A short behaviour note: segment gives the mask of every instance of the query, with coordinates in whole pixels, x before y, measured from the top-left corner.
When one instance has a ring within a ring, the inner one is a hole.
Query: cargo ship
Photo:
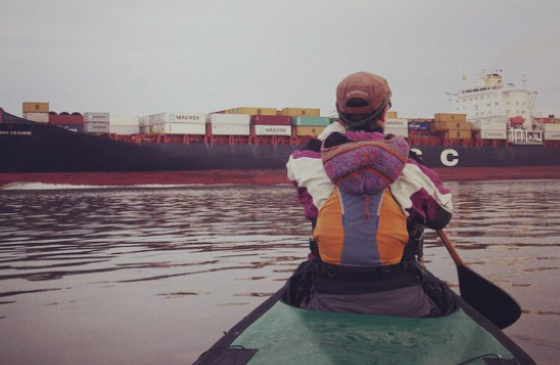
[[[244,183],[261,184],[289,183],[286,176],[285,165],[291,153],[319,135],[336,117],[320,117],[320,110],[309,108],[256,108],[242,107],[205,114],[178,112],[168,112],[144,116],[116,116],[109,113],[58,113],[49,111],[48,103],[27,103],[23,104],[23,119],[0,109],[0,188],[12,188],[28,183],[92,186],[122,186]],[[560,179],[560,120],[551,115],[536,118],[532,114],[536,93],[510,84],[503,85],[500,71],[493,70],[482,74],[478,84],[452,94],[453,113],[434,114],[434,118],[399,118],[396,112],[389,111],[386,132],[401,135],[407,139],[409,144],[444,181],[528,179]]]

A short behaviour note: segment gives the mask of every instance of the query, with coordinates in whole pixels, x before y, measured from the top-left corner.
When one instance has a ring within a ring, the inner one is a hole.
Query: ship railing
[[[527,130],[519,128],[509,128],[508,131],[508,139],[512,144],[531,145],[543,145],[543,132],[539,130]]]

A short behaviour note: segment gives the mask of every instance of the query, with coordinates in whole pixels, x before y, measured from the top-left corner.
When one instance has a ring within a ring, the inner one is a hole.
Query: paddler
[[[450,191],[443,187],[436,173],[423,165],[409,150],[408,144],[402,137],[384,134],[387,121],[387,112],[391,106],[391,91],[387,82],[383,77],[367,72],[358,72],[345,77],[336,88],[336,106],[340,120],[328,126],[318,139],[314,139],[302,150],[294,152],[287,163],[288,177],[297,186],[299,201],[303,204],[305,215],[312,223],[313,233],[311,263],[308,267],[312,277],[310,290],[299,307],[318,311],[386,315],[409,317],[428,317],[440,315],[440,309],[425,292],[417,262],[422,259],[422,239],[424,226],[436,230],[444,228],[451,219],[453,207]]]

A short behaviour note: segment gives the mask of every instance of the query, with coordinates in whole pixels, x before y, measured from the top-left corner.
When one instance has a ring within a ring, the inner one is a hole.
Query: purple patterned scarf
[[[406,141],[400,136],[380,140],[378,134],[368,133],[361,134],[358,141],[353,140],[339,133],[332,133],[323,143],[321,150],[323,164],[327,175],[334,184],[346,191],[362,195],[370,195],[381,191],[389,186],[401,173],[405,165],[409,152],[409,147]],[[367,135],[371,135],[371,140],[363,140]]]

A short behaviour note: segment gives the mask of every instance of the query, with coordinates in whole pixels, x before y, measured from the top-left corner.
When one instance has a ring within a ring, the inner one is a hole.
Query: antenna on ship
[[[527,76],[528,75],[524,74],[522,76],[523,89],[526,90],[527,88],[526,89],[527,80]]]

